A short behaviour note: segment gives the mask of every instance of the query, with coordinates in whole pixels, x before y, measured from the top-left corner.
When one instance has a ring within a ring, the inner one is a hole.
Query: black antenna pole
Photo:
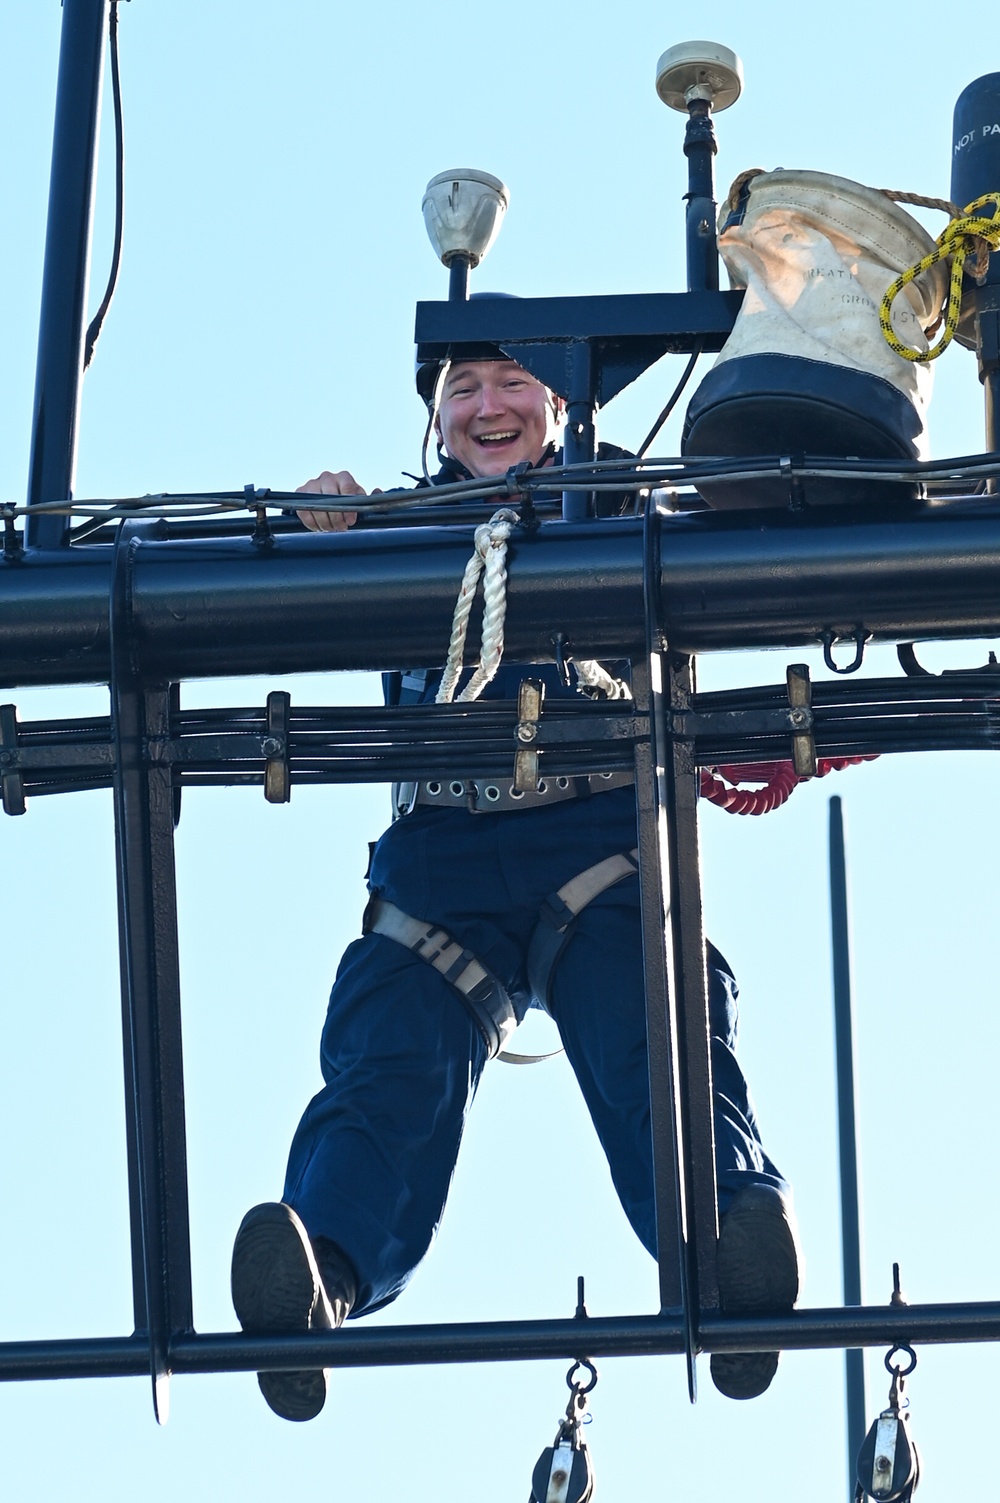
[[[857,1139],[849,923],[844,828],[841,799],[834,795],[829,802],[829,861],[840,1176],[843,1294],[845,1306],[862,1305],[861,1235]],[[853,1499],[856,1476],[856,1459],[866,1435],[864,1356],[861,1348],[845,1349],[848,1469],[848,1496]]]
[[[103,52],[109,0],[64,0],[41,304],[28,492],[28,505],[67,499],[71,493],[75,463],[91,232],[91,215],[101,95]],[[70,523],[67,517],[44,514],[27,518],[26,536],[29,547],[55,547],[64,541]]]

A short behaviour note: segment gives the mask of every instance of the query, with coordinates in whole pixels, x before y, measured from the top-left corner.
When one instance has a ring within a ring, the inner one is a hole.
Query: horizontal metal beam
[[[860,630],[879,641],[1000,636],[1000,510],[994,503],[959,502],[864,515],[833,508],[807,513],[701,513],[660,519],[660,620],[671,647],[686,652],[816,645],[826,634],[849,636]],[[426,528],[280,537],[264,548],[247,539],[132,541],[131,647],[138,673],[163,680],[338,669],[373,670],[443,661],[459,581],[471,550],[471,528]],[[634,657],[642,653],[642,537],[638,518],[551,524],[511,541],[505,651],[512,662],[552,661],[554,634],[564,632],[577,656]],[[34,550],[0,564],[0,686],[108,681],[108,591],[111,549],[103,545],[55,552]]]
[[[417,302],[415,334],[419,358],[428,359],[446,355],[450,347],[463,342],[501,344],[525,342],[624,341],[632,339],[662,339],[665,348],[687,353],[695,340],[705,351],[719,350],[730,332],[743,299],[742,291],[704,291],[677,293],[650,293],[539,298],[482,298],[467,302]]]
[[[299,1369],[304,1366],[357,1367],[536,1360],[580,1357],[680,1355],[685,1347],[680,1314],[377,1327],[354,1327],[295,1336],[253,1337],[235,1333],[175,1335],[169,1347],[169,1370],[179,1373]],[[1000,1302],[808,1309],[782,1316],[748,1317],[703,1314],[698,1329],[700,1350],[711,1353],[763,1350],[815,1350],[897,1344],[952,1344],[1000,1340]],[[143,1334],[133,1336],[0,1343],[0,1381],[148,1375],[149,1345]]]

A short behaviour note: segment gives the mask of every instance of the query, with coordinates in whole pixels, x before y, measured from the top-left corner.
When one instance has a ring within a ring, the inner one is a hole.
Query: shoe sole
[[[232,1274],[232,1301],[243,1330],[256,1334],[297,1334],[326,1324],[319,1275],[304,1227],[290,1207],[277,1203],[254,1207],[242,1221],[234,1246]],[[258,1372],[258,1384],[266,1401],[273,1411],[286,1420],[300,1423],[316,1417],[323,1408],[327,1391],[327,1372],[322,1369]]]
[[[763,1187],[751,1187],[741,1192],[724,1218],[718,1248],[718,1276],[722,1309],[728,1313],[749,1314],[781,1313],[792,1310],[799,1291],[799,1263],[795,1236],[786,1207],[778,1194]],[[778,1367],[778,1352],[712,1354],[710,1366],[714,1386],[728,1398],[741,1400],[760,1396],[770,1384]]]

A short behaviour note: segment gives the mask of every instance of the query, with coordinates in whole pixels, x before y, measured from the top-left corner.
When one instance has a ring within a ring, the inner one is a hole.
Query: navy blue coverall
[[[460,996],[432,966],[392,938],[371,932],[349,945],[338,970],[320,1046],[324,1087],[309,1104],[292,1142],[283,1199],[297,1211],[311,1237],[328,1237],[346,1253],[357,1275],[356,1317],[395,1299],[428,1249],[442,1214],[468,1110],[487,1059],[487,1044]],[[627,786],[541,808],[493,813],[422,807],[391,825],[373,850],[369,886],[408,915],[443,927],[501,980],[522,1015],[531,1003],[525,954],[544,899],[584,869],[637,845],[635,790]],[[636,1234],[654,1257],[656,1249],[638,878],[627,877],[585,907],[554,973],[550,1008],[610,1166],[617,1193]],[[738,1190],[750,1182],[787,1188],[761,1142],[745,1079],[736,1060],[737,986],[723,958],[709,945],[708,964],[718,1188],[722,1213]],[[514,698],[523,669],[505,664],[484,697]],[[553,669],[531,668],[531,676],[546,679],[546,696],[568,693]],[[424,697],[432,699],[440,675],[429,677]]]

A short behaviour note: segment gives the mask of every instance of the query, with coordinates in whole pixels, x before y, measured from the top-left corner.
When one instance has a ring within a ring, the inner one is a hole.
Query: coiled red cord
[[[770,812],[785,803],[799,782],[808,780],[796,775],[791,760],[706,768],[700,772],[700,793],[710,802],[730,813],[757,815]],[[876,759],[878,753],[860,756],[823,758],[818,760],[816,776],[821,777],[835,771]],[[745,782],[760,782],[764,787],[752,789],[735,786]]]

